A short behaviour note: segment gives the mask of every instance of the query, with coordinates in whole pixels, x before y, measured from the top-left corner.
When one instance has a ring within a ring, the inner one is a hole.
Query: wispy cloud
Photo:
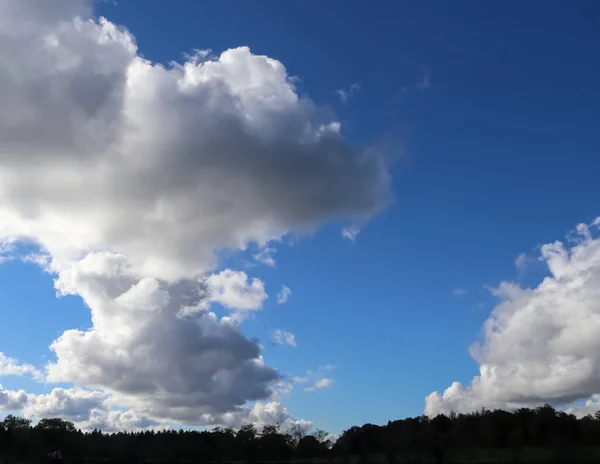
[[[518,269],[522,269],[526,267],[527,265],[527,261],[528,259],[526,254],[525,253],[521,253],[515,260],[515,267]]]
[[[259,262],[267,265],[271,267],[274,267],[276,263],[273,256],[277,250],[271,247],[263,247],[258,250],[253,256],[255,260]]]
[[[350,226],[343,229],[342,230],[342,234],[341,234],[343,238],[355,243],[356,240],[360,232],[359,228],[354,226]]]
[[[454,296],[458,297],[466,295],[467,291],[465,289],[461,288],[457,288],[453,290],[452,293]]]
[[[294,376],[296,377],[292,377],[291,381],[293,382],[291,383],[304,383],[308,382],[308,378],[306,377]]]
[[[33,366],[28,364],[23,364],[16,360],[16,359],[5,356],[4,353],[0,352],[0,376],[28,376],[38,381],[42,381],[44,376],[43,373]]]
[[[347,104],[350,98],[357,92],[362,89],[362,83],[358,82],[352,84],[348,87],[344,89],[340,89],[336,90],[336,92],[340,98],[341,101],[345,104]]]
[[[422,67],[423,76],[421,80],[416,83],[411,85],[407,85],[402,87],[402,92],[406,93],[407,92],[415,90],[423,91],[431,87],[431,78],[430,71],[426,67]]]
[[[279,329],[275,329],[271,335],[271,339],[275,344],[280,345],[288,345],[293,347],[297,347],[294,334],[290,332]]]
[[[288,287],[284,285],[282,285],[281,289],[277,295],[277,300],[278,304],[283,304],[287,302],[292,293],[291,289]]]
[[[328,378],[324,378],[319,380],[315,383],[315,387],[320,389],[321,388],[327,388],[332,385],[333,381],[332,379]]]
[[[330,378],[324,378],[317,380],[314,385],[314,386],[303,389],[307,392],[315,391],[317,389],[321,389],[330,387],[333,383],[333,380]]]

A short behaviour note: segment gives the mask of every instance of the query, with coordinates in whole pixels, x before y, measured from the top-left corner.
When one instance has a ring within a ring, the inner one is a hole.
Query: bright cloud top
[[[435,391],[426,398],[425,414],[432,415],[441,413],[473,411],[480,408],[507,408],[548,403],[556,405],[567,405],[575,400],[588,399],[588,407],[597,409],[597,400],[600,389],[600,269],[600,238],[598,234],[599,219],[590,225],[580,224],[568,243],[558,242],[542,245],[540,258],[548,267],[549,273],[536,288],[522,288],[515,283],[503,282],[493,292],[501,301],[493,310],[483,329],[483,341],[472,346],[470,350],[472,356],[480,365],[480,372],[467,387],[456,381],[441,395]]]
[[[27,18],[36,25],[20,28],[14,23],[5,25],[2,33],[0,99],[3,103],[0,116],[0,212],[4,220],[1,237],[34,240],[54,257],[66,260],[78,259],[87,252],[102,250],[122,253],[128,257],[130,274],[173,281],[205,272],[215,265],[214,251],[223,248],[241,249],[254,242],[262,245],[288,231],[307,229],[336,215],[367,216],[384,206],[387,198],[387,174],[379,156],[355,152],[341,139],[338,123],[322,120],[314,103],[298,96],[283,64],[268,57],[253,55],[247,47],[228,50],[210,61],[204,54],[167,68],[140,58],[132,35],[106,20],[71,19],[67,10],[61,22],[49,16]],[[7,14],[19,17],[41,2],[10,2]]]
[[[263,363],[258,342],[244,337],[234,315],[259,309],[267,296],[263,282],[231,269],[210,275],[217,264],[216,253],[225,249],[244,250],[250,243],[262,247],[286,233],[305,232],[334,217],[365,218],[384,208],[388,197],[388,175],[379,155],[354,151],[342,138],[338,122],[321,119],[321,111],[309,100],[298,96],[282,62],[254,54],[246,47],[228,50],[215,57],[200,52],[184,63],[165,66],[140,58],[133,35],[105,19],[93,20],[90,2],[67,0],[54,4],[37,0],[5,0],[0,3],[0,213],[0,245],[24,241],[36,243],[45,257],[34,260],[56,275],[58,293],[79,295],[90,309],[93,325],[87,330],[67,330],[50,346],[57,358],[45,366],[46,381],[75,384],[78,392],[91,387],[111,405],[129,409],[119,416],[113,408],[97,414],[130,423],[160,421],[211,424],[259,414],[245,407],[246,402],[269,399],[280,375]],[[33,374],[27,367],[5,359],[3,369]],[[233,313],[220,319],[209,309],[216,302]],[[3,392],[0,408],[11,409],[16,394]],[[28,398],[21,408],[27,413],[36,399]]]

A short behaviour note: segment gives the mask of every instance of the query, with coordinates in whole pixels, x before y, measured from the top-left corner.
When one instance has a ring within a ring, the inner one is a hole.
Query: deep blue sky
[[[127,28],[136,36],[141,54],[156,62],[182,61],[184,52],[210,48],[216,53],[245,44],[254,52],[278,59],[299,79],[298,90],[329,109],[341,120],[344,135],[359,146],[388,146],[388,155],[398,157],[392,169],[395,204],[367,224],[354,245],[341,239],[338,224],[292,246],[279,247],[276,269],[260,267],[247,271],[267,282],[267,289],[274,294],[281,283],[291,286],[293,294],[286,306],[276,306],[273,296],[256,319],[245,323],[244,332],[264,342],[266,363],[296,376],[327,363],[335,364],[332,387],[308,394],[297,388],[284,402],[294,416],[313,420],[318,426],[337,432],[351,425],[422,414],[425,395],[447,387],[453,380],[469,381],[478,370],[467,351],[495,303],[485,286],[512,279],[535,285],[543,275],[542,267],[518,273],[513,262],[522,251],[534,256],[537,245],[562,238],[576,223],[598,216],[600,153],[599,123],[600,119],[600,62],[598,58],[600,2],[496,2],[304,1],[161,1],[123,0],[98,4],[98,13]],[[76,298],[55,299],[50,276],[43,276],[36,267],[15,262],[0,266],[0,350],[27,362],[41,365],[49,344],[63,329],[89,325],[89,315]],[[268,342],[269,331],[276,326],[295,332],[298,349],[275,347]],[[359,82],[363,86],[343,105],[335,91]],[[22,379],[4,379],[1,384],[9,388],[26,385]],[[24,346],[19,332],[27,324],[32,341]],[[425,90],[416,85],[429,75],[430,84]],[[457,287],[466,290],[464,297],[452,295]]]

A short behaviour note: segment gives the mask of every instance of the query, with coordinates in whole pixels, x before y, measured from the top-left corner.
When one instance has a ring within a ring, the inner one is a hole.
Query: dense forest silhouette
[[[89,432],[78,431],[72,423],[58,418],[42,419],[34,426],[30,420],[9,415],[0,424],[0,458],[3,464],[35,463],[57,460],[76,462],[86,461],[136,463],[148,462],[169,463],[283,462],[287,461],[341,463],[377,463],[390,464],[406,462],[507,462],[587,460],[595,462],[600,455],[600,412],[580,418],[545,405],[534,409],[499,410],[428,418],[424,416],[393,421],[381,426],[370,424],[352,427],[344,431],[333,444],[327,432],[320,430],[307,434],[299,427],[283,432],[275,425],[264,426],[260,431],[250,424],[235,430],[218,427],[209,431],[175,430],[106,433],[96,430]]]

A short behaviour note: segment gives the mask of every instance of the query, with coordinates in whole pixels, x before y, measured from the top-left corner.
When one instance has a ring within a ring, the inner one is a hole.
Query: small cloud
[[[286,303],[291,295],[292,292],[290,288],[284,285],[283,284],[280,291],[277,295],[277,300],[278,304],[282,304]]]
[[[359,228],[354,226],[350,226],[343,229],[342,230],[342,237],[352,242],[354,244],[360,232]]]
[[[277,329],[272,332],[271,339],[276,345],[288,345],[293,347],[297,347],[294,334],[280,329]]]
[[[16,359],[5,356],[4,353],[0,352],[0,376],[28,376],[37,381],[43,381],[44,377],[43,373],[33,366],[29,364],[23,364],[16,360]]]
[[[458,297],[466,295],[467,291],[465,289],[461,288],[457,288],[453,290],[452,293],[454,296]]]
[[[272,391],[271,400],[279,400],[283,396],[287,395],[292,392],[293,388],[293,382],[279,381],[272,386]]]
[[[334,364],[327,364],[322,366],[321,366],[317,369],[320,371],[331,370],[336,368],[338,366]]]
[[[304,383],[308,382],[308,378],[307,377],[303,377],[295,376],[296,377],[292,377],[291,382],[294,383]]]
[[[345,104],[347,104],[352,95],[359,91],[362,87],[362,83],[358,82],[350,85],[348,88],[344,89],[338,89],[336,92],[340,98],[341,101]]]
[[[525,253],[521,253],[515,260],[515,267],[518,269],[522,269],[526,267],[528,259]]]
[[[291,380],[292,383],[305,383],[310,381],[312,383],[314,380],[314,385],[304,388],[304,391],[309,392],[314,391],[318,389],[326,388],[332,385],[333,379],[325,377],[325,372],[337,368],[337,364],[328,364],[320,366],[315,370],[306,370],[306,376],[302,377],[293,377]]]
[[[271,247],[263,247],[258,250],[258,252],[253,255],[254,259],[259,262],[267,265],[273,268],[276,264],[273,256],[277,250]]]
[[[304,391],[309,392],[310,392],[314,391],[318,389],[322,389],[330,387],[333,383],[333,380],[330,378],[323,378],[318,380],[317,380],[314,385],[314,386],[305,388]]]
[[[329,378],[325,378],[318,380],[315,384],[315,388],[321,389],[322,388],[327,388],[331,386],[333,382],[333,380]]]
[[[402,87],[402,92],[406,93],[410,91],[417,90],[423,91],[427,89],[431,86],[431,78],[430,73],[428,69],[424,67],[422,67],[423,76],[421,80],[415,84]]]

